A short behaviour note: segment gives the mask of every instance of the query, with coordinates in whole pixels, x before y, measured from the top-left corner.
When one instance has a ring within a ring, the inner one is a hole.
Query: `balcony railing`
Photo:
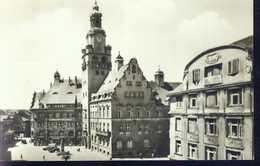
[[[222,83],[222,76],[220,75],[214,75],[216,76],[205,77],[204,80],[204,86],[206,86],[218,84]]]
[[[111,132],[110,131],[100,130],[96,130],[96,134],[98,135],[105,136],[110,136],[111,134]]]

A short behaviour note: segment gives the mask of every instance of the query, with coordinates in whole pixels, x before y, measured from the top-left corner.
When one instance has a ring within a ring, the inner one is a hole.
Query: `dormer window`
[[[58,94],[58,92],[54,92],[51,94],[55,95],[53,94]]]
[[[67,92],[67,94],[72,94],[72,92]]]

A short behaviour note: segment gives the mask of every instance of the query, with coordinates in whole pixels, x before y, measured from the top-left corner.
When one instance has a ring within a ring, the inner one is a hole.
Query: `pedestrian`
[[[43,156],[43,160],[45,160],[45,156]]]
[[[152,153],[152,158],[154,158],[154,153]]]
[[[23,155],[21,153],[20,158],[23,159]]]
[[[142,155],[144,154],[140,153],[139,156],[142,160]]]

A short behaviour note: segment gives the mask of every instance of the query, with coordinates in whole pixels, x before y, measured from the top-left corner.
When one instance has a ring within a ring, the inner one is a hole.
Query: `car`
[[[63,155],[62,158],[63,159],[67,161],[67,160],[71,158],[69,154],[65,154],[67,155]]]
[[[48,150],[51,154],[52,153],[56,151],[60,151],[61,150],[57,147],[52,147]]]
[[[23,143],[21,144],[27,144],[27,141],[25,140],[20,141]]]
[[[63,155],[61,156],[67,155],[71,155],[69,151],[65,152],[58,152],[57,154],[58,156]]]

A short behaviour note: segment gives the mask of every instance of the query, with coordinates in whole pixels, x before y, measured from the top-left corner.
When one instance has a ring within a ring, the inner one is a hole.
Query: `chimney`
[[[77,88],[78,83],[77,76],[75,76],[75,85]]]
[[[163,87],[164,85],[164,75],[163,71],[160,70],[160,66],[157,72],[156,70],[155,77],[155,82],[156,82],[158,86]]]
[[[115,70],[118,71],[121,67],[122,65],[123,67],[123,63],[124,61],[120,54],[120,50],[118,54],[118,55],[115,61]]]
[[[71,84],[71,80],[69,76],[68,81],[69,87]]]

